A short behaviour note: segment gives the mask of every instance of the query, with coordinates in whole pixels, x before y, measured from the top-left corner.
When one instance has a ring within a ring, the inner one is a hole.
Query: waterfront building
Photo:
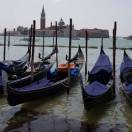
[[[85,31],[87,30],[89,34],[89,37],[98,38],[103,37],[107,37],[105,38],[109,37],[109,32],[108,30],[98,29],[97,28],[93,29],[87,29],[89,28],[82,29],[78,29],[80,30],[75,29],[74,24],[72,27],[72,35],[73,39],[76,38],[81,37],[85,37]],[[36,36],[38,37],[42,37],[44,32],[45,36],[46,37],[52,37],[54,32],[55,32],[55,23],[54,25],[51,21],[49,28],[47,25],[46,27],[46,14],[44,9],[44,5],[42,8],[42,10],[40,16],[40,28],[38,29],[36,29]],[[57,34],[58,32],[58,37],[69,37],[69,25],[67,24],[65,24],[65,22],[61,16],[60,22],[59,20],[57,27],[58,31]],[[10,31],[10,34],[14,36],[15,34],[22,35],[26,35],[26,32],[28,36],[28,28],[22,26],[18,26],[17,31]]]

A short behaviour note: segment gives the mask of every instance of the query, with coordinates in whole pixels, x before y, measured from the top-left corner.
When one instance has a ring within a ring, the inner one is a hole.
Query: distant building
[[[93,29],[84,29],[76,30],[73,24],[72,29],[72,37],[75,38],[81,37],[85,37],[85,31],[87,30],[89,35],[89,37],[96,38],[105,37],[105,38],[109,37],[109,32],[108,30],[96,29],[98,28]],[[46,14],[44,9],[44,5],[42,8],[42,10],[40,16],[40,28],[38,29],[36,29],[36,36],[41,37],[43,36],[43,32],[46,37],[52,37],[55,31],[55,25],[53,25],[52,21],[49,27],[46,27]],[[58,33],[58,37],[69,37],[69,25],[67,24],[65,24],[64,19],[63,21],[62,17],[58,23],[57,28],[58,32],[56,33]],[[10,30],[10,34],[14,36],[15,35],[28,35],[28,29],[27,27],[19,26],[18,26],[17,30],[11,31]]]
[[[85,31],[87,30],[89,34],[89,37],[97,38],[104,37],[106,38],[109,37],[109,32],[108,30],[96,29],[97,28],[93,29],[82,29],[78,30],[74,29],[74,24],[72,27],[72,36],[73,38],[76,37],[74,38],[79,37],[85,37]],[[52,21],[49,27],[46,27],[46,20],[44,6],[43,6],[40,19],[40,29],[37,29],[36,32],[36,36],[43,36],[43,32],[45,32],[45,36],[48,37],[52,37],[53,35],[54,30],[55,32],[55,25],[53,25]],[[59,37],[69,37],[69,25],[66,25],[63,19],[61,17],[60,21],[59,21],[57,26],[58,34]]]
[[[109,36],[109,31],[107,30],[100,29],[94,28],[96,29],[80,29],[78,32],[78,36],[83,37],[85,37],[85,32],[87,31],[90,38],[99,38],[103,37],[104,38],[108,38]]]
[[[63,19],[61,18],[59,22],[58,23],[57,28],[58,32],[56,33],[58,33],[58,37],[69,37],[69,25],[65,25],[65,23]],[[41,28],[41,24],[40,27],[40,29],[37,29],[36,32],[36,36],[43,36],[43,31],[45,35],[47,37],[52,37],[54,32],[55,32],[55,25],[51,24],[53,23],[51,21],[50,27]],[[74,28],[74,24],[72,28],[73,28],[72,31],[73,29],[73,37],[75,33],[74,32],[75,32]],[[43,10],[42,11],[43,13]]]
[[[40,19],[40,28],[41,30],[45,29],[46,25],[46,18],[45,13],[44,6],[43,6]]]
[[[64,27],[65,25],[65,23],[61,17],[60,23],[59,21],[58,25],[61,27]]]

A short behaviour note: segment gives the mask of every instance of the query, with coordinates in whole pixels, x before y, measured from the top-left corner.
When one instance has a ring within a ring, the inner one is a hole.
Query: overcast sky
[[[76,29],[83,28],[97,28],[108,29],[110,32],[110,36],[112,33],[113,25],[114,21],[117,21],[118,30],[117,33],[118,35],[125,36],[132,34],[132,0],[0,0],[0,31],[3,31],[4,27],[7,27],[8,29],[12,29],[18,26],[19,25],[27,26],[29,27],[32,22],[34,18],[37,22],[37,28],[39,28],[40,22],[40,15],[43,5],[44,5],[46,16],[46,26],[49,26],[51,21],[55,22],[56,20],[59,21],[61,16],[67,25],[69,22],[69,18],[73,18],[73,22],[75,26]]]

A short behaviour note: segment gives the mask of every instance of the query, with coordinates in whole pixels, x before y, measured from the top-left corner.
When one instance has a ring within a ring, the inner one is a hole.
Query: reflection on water
[[[131,130],[132,132],[132,104],[129,103],[129,101],[128,103],[124,97],[124,101],[125,101],[122,108],[122,112],[126,121],[127,126],[130,132]]]
[[[21,111],[16,112],[12,118],[8,121],[8,125],[4,130],[5,132],[10,130],[15,129],[22,127],[23,124],[26,123],[27,123],[36,119],[35,116],[38,114],[33,111],[28,111],[24,109],[19,110]]]
[[[119,73],[117,73],[117,83],[116,87],[117,95],[115,99],[108,104],[103,105],[99,105],[87,112],[84,109],[82,98],[80,85],[79,82],[74,86],[72,88],[69,95],[66,93],[59,94],[55,96],[44,98],[20,105],[14,107],[10,107],[7,103],[5,97],[0,97],[0,132],[4,131],[21,132],[71,132],[69,131],[78,132],[108,132],[106,131],[115,132],[128,132],[132,131],[132,107],[126,101],[120,90]],[[25,54],[27,48],[23,47],[14,47],[12,46],[9,51],[7,57],[14,59],[17,59]],[[90,70],[94,64],[97,58],[99,53],[99,49],[88,49],[88,56],[89,54],[88,63],[88,69]],[[112,50],[108,48],[112,46],[112,39],[104,39],[104,47],[106,52],[110,57],[112,62]],[[118,47],[126,47],[131,48],[131,41],[124,40],[119,38],[117,42]],[[122,60],[123,51],[117,49],[117,66],[116,70],[118,71]],[[64,48],[59,48],[60,52],[59,53],[59,58],[60,62],[63,62],[68,49]],[[89,44],[91,46],[96,46],[100,47],[100,39],[90,39]],[[59,45],[68,43],[68,39],[63,38],[59,40]],[[73,41],[73,45],[77,45],[80,44],[84,45],[84,39],[80,39],[78,42]],[[40,48],[35,48],[36,56],[36,61],[37,59],[38,52],[41,52],[43,50]],[[53,44],[50,38],[46,38],[46,42],[49,44]],[[53,48],[46,48],[45,54],[48,54]],[[14,41],[19,44],[18,38],[13,38],[15,39],[11,41],[13,46]],[[3,49],[0,46],[0,57],[2,58]],[[132,54],[130,50],[127,50],[128,53],[132,58]],[[72,51],[73,56],[77,49],[74,48]],[[43,39],[40,40],[36,43],[41,43]],[[84,66],[82,72],[84,75]]]
[[[112,101],[108,104],[101,105],[94,108],[89,111],[85,111],[82,103],[81,90],[79,86],[79,84],[76,85],[78,86],[74,86],[71,90],[69,96],[65,93],[61,95],[47,98],[45,98],[21,105],[17,106],[17,112],[14,107],[6,108],[5,111],[10,111],[14,114],[5,122],[8,126],[4,128],[4,132],[12,130],[10,131],[39,132],[43,131],[48,132],[56,131],[55,132],[61,131],[60,132],[66,131],[85,132],[98,131],[96,132],[108,131],[117,132],[115,131],[123,132],[127,131],[132,130],[131,125],[131,112],[132,108],[127,104],[122,96],[118,96]],[[9,115],[4,115],[7,116]]]
[[[105,105],[101,104],[103,105],[98,105],[98,106],[86,112],[85,110],[85,117],[88,123],[91,124],[96,123],[102,118],[105,116],[106,116],[107,110],[109,109],[110,105],[111,104],[103,104]]]

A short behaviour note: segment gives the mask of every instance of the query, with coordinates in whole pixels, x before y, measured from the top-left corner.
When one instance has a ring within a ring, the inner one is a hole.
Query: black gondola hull
[[[8,93],[7,98],[8,104],[12,106],[17,105],[22,103],[27,102],[38,99],[39,98],[47,96],[50,96],[50,98],[53,97],[49,95],[54,95],[67,90],[67,91],[76,83],[80,76],[80,71],[83,65],[84,61],[84,56],[80,47],[79,48],[79,49],[73,60],[73,62],[77,64],[77,69],[79,70],[78,74],[74,76],[70,76],[70,81],[69,79],[67,75],[67,74],[63,77],[58,79],[59,76],[58,75],[55,81],[53,78],[53,80],[46,77],[45,77],[42,79],[50,81],[51,82],[50,86],[49,84],[43,85],[43,83],[41,83],[40,79],[38,79],[39,77],[40,76],[36,77],[37,80],[40,85],[37,85],[35,81],[35,85],[30,82],[30,80],[23,80],[19,83],[17,85],[17,82],[13,84],[7,86],[9,87],[7,89]],[[37,88],[30,89],[28,86],[28,85],[32,85],[36,87]],[[23,90],[25,87],[26,85],[26,91]],[[70,82],[70,86],[69,88],[69,84]],[[20,90],[21,88],[22,90]]]
[[[90,71],[88,75],[88,79],[87,80],[85,76],[85,80],[83,80],[82,75],[80,81],[82,91],[82,95],[85,109],[88,110],[89,110],[94,107],[95,107],[100,104],[102,104],[101,105],[110,101],[115,97],[115,89],[113,81],[112,70],[112,65],[109,58],[105,53],[103,49],[103,45],[101,45],[101,49],[100,54],[94,66],[91,71]]]
[[[120,78],[122,86],[121,85],[121,90],[125,97],[126,97],[126,101],[128,101],[131,105],[132,103],[132,93],[131,89],[132,85],[131,87],[132,81],[132,60],[128,55],[125,50],[124,53],[124,54],[122,62],[120,68]]]
[[[82,91],[82,95],[84,106],[86,110],[89,110],[97,106],[98,105],[102,104],[107,103],[112,100],[115,96],[113,93],[114,88],[113,87],[113,83],[112,79],[110,82],[111,82],[107,88],[107,91],[104,93],[97,96],[92,96],[86,93],[85,89],[84,91],[85,88],[84,83],[81,75],[81,81],[80,82]]]
[[[79,81],[79,76],[75,78],[71,78],[71,82],[73,82],[69,85],[71,86],[69,87],[68,79],[64,79],[59,82],[54,83],[53,85],[46,88],[44,88],[42,87],[41,89],[32,91],[24,92],[20,92],[12,88],[8,88],[8,93],[7,100],[9,105],[13,106],[23,103],[31,101],[44,97],[51,97],[49,98],[53,97],[50,95],[57,95],[61,93],[62,93],[68,89],[68,86],[70,89],[72,86],[72,84],[76,82],[77,82],[78,79]]]
[[[123,94],[126,98],[126,101],[130,102],[128,103],[132,105],[132,92],[127,92],[125,89],[125,84],[123,83],[122,82],[122,86],[121,90]]]
[[[84,91],[83,89],[83,93],[81,94],[83,94],[83,98],[84,106],[86,110],[90,110],[91,108],[95,107],[100,104],[108,103],[109,101],[113,99],[112,87],[112,85],[110,89],[109,87],[109,90],[105,93],[99,96],[94,97],[92,96],[87,95]]]
[[[43,69],[40,70],[40,69],[34,73],[34,78],[33,76],[34,80],[35,81],[40,80],[40,79],[45,77],[47,73],[47,71],[51,68],[54,63],[55,62],[47,64],[46,65]],[[26,84],[31,81],[31,76],[30,72],[28,73],[26,73],[25,77],[19,78],[21,79],[10,80],[10,82],[9,82],[11,86],[13,86],[17,85],[17,86]],[[4,92],[2,84],[0,84],[0,94],[2,95]]]

